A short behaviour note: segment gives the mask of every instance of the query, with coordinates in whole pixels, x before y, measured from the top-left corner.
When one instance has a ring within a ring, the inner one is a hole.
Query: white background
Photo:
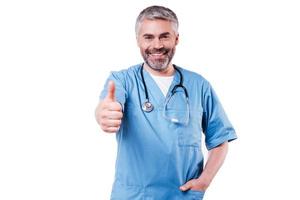
[[[116,144],[114,135],[102,133],[94,119],[94,110],[98,102],[98,97],[109,71],[123,69],[142,61],[135,41],[134,28],[135,19],[140,11],[147,6],[155,4],[165,5],[177,13],[180,23],[180,42],[174,59],[174,63],[200,73],[210,81],[217,92],[231,121],[235,126],[239,139],[231,144],[226,162],[207,191],[205,199],[210,200],[299,199],[299,121],[300,84],[298,68],[300,67],[300,8],[297,1],[258,0],[246,1],[235,0],[221,1],[104,1],[80,0],[24,1],[3,1],[0,5],[0,200],[20,200],[24,199],[39,200],[104,200],[109,199],[114,173],[114,167]]]

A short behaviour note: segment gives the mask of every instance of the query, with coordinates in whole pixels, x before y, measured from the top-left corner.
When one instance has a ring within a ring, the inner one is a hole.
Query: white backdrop
[[[299,13],[300,7],[296,0],[274,1],[261,0],[243,1],[238,0],[220,1],[95,1],[89,0],[81,1],[61,0],[43,1],[33,0],[23,1],[0,1],[0,196],[1,200],[19,200],[23,199],[40,200],[104,200],[109,199],[114,173],[116,146],[115,135],[102,133],[94,118],[94,110],[98,102],[98,97],[109,71],[123,69],[142,61],[135,41],[134,28],[135,19],[140,11],[147,6],[157,4],[169,7],[177,13],[180,23],[180,42],[174,59],[174,63],[200,73],[212,83],[236,129],[239,139],[231,144],[227,160],[207,192],[204,199],[211,200],[228,199],[232,200],[273,199],[300,199],[299,190],[299,157],[298,153],[300,97],[299,93],[300,41]]]

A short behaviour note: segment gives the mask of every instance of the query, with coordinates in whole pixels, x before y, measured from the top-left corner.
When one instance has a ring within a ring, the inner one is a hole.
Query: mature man
[[[99,104],[96,110],[96,118],[103,131],[116,134],[118,145],[115,178],[111,196],[112,200],[179,200],[202,199],[205,191],[221,166],[227,153],[228,142],[236,139],[236,134],[209,82],[200,75],[182,68],[171,63],[179,40],[178,27],[178,20],[174,12],[167,8],[160,6],[152,6],[143,10],[138,16],[135,29],[137,42],[145,62],[121,71],[111,73],[101,94]],[[203,156],[201,150],[202,131],[205,136],[205,143],[209,153],[208,159],[204,166]]]

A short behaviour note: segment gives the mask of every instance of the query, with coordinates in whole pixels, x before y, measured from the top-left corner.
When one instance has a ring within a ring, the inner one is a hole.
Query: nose
[[[163,43],[162,42],[159,38],[155,38],[153,42],[153,48],[159,49],[163,47]]]

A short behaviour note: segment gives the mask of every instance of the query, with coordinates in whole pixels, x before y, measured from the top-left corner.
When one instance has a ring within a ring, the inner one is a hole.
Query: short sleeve
[[[122,106],[122,107],[124,111],[124,107],[126,99],[127,94],[125,86],[125,80],[124,73],[120,72],[111,72],[110,76],[107,79],[103,89],[100,95],[100,99],[102,100],[103,99],[107,96],[108,90],[108,85],[109,81],[113,81],[115,84],[115,93],[116,101],[118,101]]]
[[[208,150],[210,150],[214,148],[227,141],[229,142],[233,140],[237,139],[236,133],[225,112],[215,92],[209,83],[208,84],[204,93],[203,102],[203,113],[202,124],[203,132],[205,135],[205,143]]]

